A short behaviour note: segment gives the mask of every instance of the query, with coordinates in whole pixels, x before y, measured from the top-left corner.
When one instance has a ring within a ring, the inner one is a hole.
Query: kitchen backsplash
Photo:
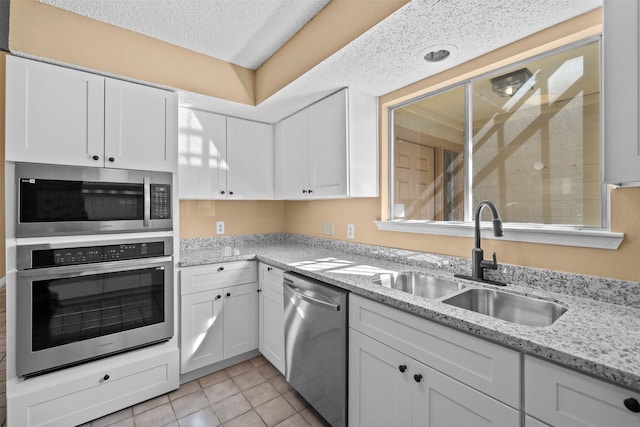
[[[239,246],[258,246],[276,244],[296,244],[309,247],[318,247],[407,265],[422,268],[467,274],[471,271],[471,259],[394,248],[284,233],[265,234],[196,238],[180,239],[180,251],[225,246],[231,248]],[[591,299],[609,303],[640,308],[640,283],[615,279],[584,275],[512,265],[500,264],[497,271],[485,270],[485,278],[502,281],[515,285]]]

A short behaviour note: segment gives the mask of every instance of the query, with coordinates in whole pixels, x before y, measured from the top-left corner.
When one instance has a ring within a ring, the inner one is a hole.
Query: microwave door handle
[[[148,176],[143,177],[144,195],[144,208],[143,227],[149,227],[150,223],[151,202],[150,185],[150,180]]]

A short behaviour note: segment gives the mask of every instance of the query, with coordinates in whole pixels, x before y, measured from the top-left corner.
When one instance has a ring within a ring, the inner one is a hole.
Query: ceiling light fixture
[[[450,55],[450,51],[445,49],[441,49],[436,51],[431,51],[424,55],[424,60],[428,62],[439,62],[449,57]]]
[[[457,51],[457,47],[453,45],[445,44],[441,44],[439,45],[435,45],[429,46],[425,48],[417,55],[416,59],[421,62],[425,61],[431,63],[436,63],[444,61],[452,57],[452,55]]]
[[[492,87],[493,91],[500,95],[502,97],[511,97],[532,77],[532,73],[527,68],[523,68],[501,76],[496,77],[491,79]],[[531,85],[531,89],[533,89],[533,85]]]

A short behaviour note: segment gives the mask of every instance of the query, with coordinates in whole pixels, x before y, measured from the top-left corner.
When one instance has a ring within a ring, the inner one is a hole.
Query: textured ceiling
[[[275,122],[308,104],[342,87],[351,86],[371,94],[379,96],[462,63],[561,22],[602,6],[602,0],[537,0],[525,2],[518,0],[413,0],[380,23],[256,107],[185,92],[180,93],[181,103],[225,114],[267,122]],[[126,4],[138,10],[137,18],[145,21],[145,25],[166,34],[161,39],[169,41],[170,34],[181,34],[174,43],[183,45],[192,37],[217,48],[228,48],[219,36],[207,39],[205,35],[214,25],[220,34],[234,34],[237,39],[241,38],[246,41],[235,45],[236,52],[230,52],[228,58],[217,57],[236,63],[242,52],[255,43],[257,50],[266,49],[261,43],[261,35],[267,36],[274,28],[274,15],[283,15],[283,8],[300,17],[295,22],[303,24],[326,5],[327,1],[214,0],[210,1],[160,0],[39,0],[62,7],[71,4],[88,8],[86,15],[98,18],[98,11]],[[421,58],[429,47],[447,45],[453,54],[446,60],[438,63],[427,63]],[[249,20],[255,24],[248,29],[246,21],[230,19],[243,14],[254,15]],[[173,7],[168,15],[152,6],[156,3]],[[205,12],[212,5],[217,5],[212,9],[229,8],[229,12]],[[305,3],[309,8],[303,13],[296,9]],[[181,24],[167,25],[167,22],[186,22]],[[189,32],[185,33],[184,25],[189,25]],[[270,52],[263,55],[264,59],[270,56]]]
[[[251,69],[256,69],[307,23],[330,1],[327,0],[138,0],[38,0],[41,2],[142,34],[210,56]]]

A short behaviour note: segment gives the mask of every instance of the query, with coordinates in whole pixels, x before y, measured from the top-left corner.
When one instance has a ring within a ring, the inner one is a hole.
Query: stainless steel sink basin
[[[376,284],[409,293],[418,296],[431,299],[436,299],[456,293],[465,288],[465,286],[460,284],[455,281],[446,279],[438,278],[419,272],[403,272],[399,273],[384,273],[372,281]]]
[[[442,302],[450,305],[469,310],[511,322],[529,326],[550,326],[563,314],[567,311],[567,307],[551,302],[489,289],[477,289],[473,288],[465,291],[444,300]]]

